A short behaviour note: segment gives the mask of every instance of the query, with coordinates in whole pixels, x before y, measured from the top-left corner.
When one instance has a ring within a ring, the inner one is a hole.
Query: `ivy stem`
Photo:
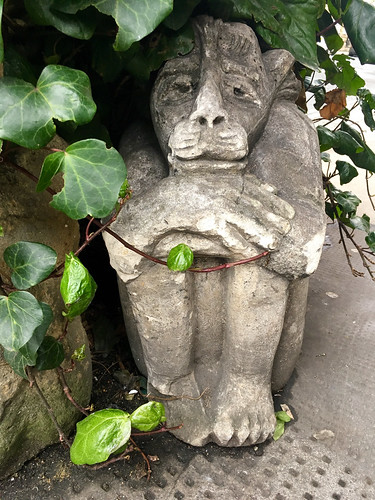
[[[93,465],[87,466],[87,467],[91,469],[96,470],[103,468],[111,464],[121,460],[125,460],[129,458],[128,453],[129,453],[135,450],[134,449],[132,445],[131,445],[122,453],[119,455],[105,461],[105,462]]]
[[[174,430],[178,430],[182,428],[184,424],[180,424],[180,425],[168,428],[163,426],[160,429],[147,432],[132,433],[132,436],[139,436],[152,435],[156,434],[170,431]]]
[[[9,160],[6,160],[5,163],[10,165],[14,168],[22,173],[30,179],[34,181],[36,183],[38,183],[38,178],[35,176],[30,172],[23,167]],[[47,193],[48,191],[51,195],[55,195],[57,193],[52,188],[48,187],[46,189]]]
[[[316,37],[320,37],[321,36],[333,28],[333,27],[342,22],[341,18],[339,18],[336,20],[328,26],[326,27],[322,30],[316,34]]]
[[[151,468],[149,460],[144,452],[139,447],[132,438],[131,436],[129,439],[133,446],[133,449],[140,452],[143,458],[146,463],[147,467],[147,481],[149,481],[151,476],[152,471]]]
[[[71,394],[69,386],[67,384],[65,376],[62,368],[59,365],[56,370],[59,378],[60,384],[68,400],[82,413],[86,416],[90,415],[89,414],[84,408],[77,403]]]
[[[48,402],[42,392],[32,372],[31,368],[27,366],[25,369],[30,383],[30,387],[34,387],[36,389],[37,393],[43,404],[47,410],[50,418],[58,432],[60,442],[65,443],[69,447],[71,446],[70,442],[59,425],[57,421],[53,410],[50,406]]]

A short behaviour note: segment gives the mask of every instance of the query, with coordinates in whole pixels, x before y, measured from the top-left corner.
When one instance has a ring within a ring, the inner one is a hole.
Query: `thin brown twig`
[[[82,413],[86,416],[90,415],[89,414],[82,406],[77,403],[71,394],[69,386],[67,384],[65,376],[62,368],[58,366],[56,370],[58,375],[61,386],[66,396],[71,403]]]
[[[134,451],[134,447],[132,445],[128,447],[127,447],[125,451],[119,455],[107,460],[104,462],[98,464],[90,465],[86,465],[86,467],[91,469],[96,470],[103,468],[111,464],[121,460],[127,460],[130,458],[128,454],[133,451]]]
[[[172,431],[181,429],[183,426],[183,424],[180,424],[180,425],[168,428],[166,427],[161,427],[160,429],[147,432],[137,432],[133,433],[132,431],[132,436],[138,436],[152,435],[160,433]]]
[[[146,463],[147,467],[147,481],[149,481],[151,476],[152,471],[151,469],[150,462],[147,456],[135,442],[132,438],[131,436],[129,439],[132,444],[133,444],[134,450],[140,452],[143,458]]]
[[[321,36],[330,30],[338,24],[342,22],[341,18],[339,18],[333,22],[328,26],[326,27],[315,35],[318,37],[320,37]]]
[[[43,404],[47,410],[50,418],[59,434],[59,438],[60,442],[65,443],[68,447],[72,446],[70,442],[59,425],[57,421],[53,410],[50,406],[48,402],[42,392],[34,376],[30,367],[26,367],[26,373],[28,377],[30,383],[30,387],[34,387],[36,389],[37,393]]]
[[[374,211],[375,209],[375,205],[373,199],[374,195],[371,195],[370,189],[369,182],[370,175],[368,170],[366,170],[366,188],[369,200],[370,200],[371,205]]]

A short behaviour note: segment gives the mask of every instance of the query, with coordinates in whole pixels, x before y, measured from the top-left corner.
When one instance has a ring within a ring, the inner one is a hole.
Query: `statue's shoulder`
[[[161,151],[153,129],[151,125],[143,121],[137,121],[127,128],[122,135],[119,146],[119,151],[124,159],[128,173],[128,180],[133,193],[137,194],[149,188],[155,183],[168,175],[168,166]]]

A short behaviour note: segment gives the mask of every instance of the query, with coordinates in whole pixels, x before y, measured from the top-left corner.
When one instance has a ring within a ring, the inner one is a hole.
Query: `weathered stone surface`
[[[45,192],[36,194],[34,182],[12,167],[2,164],[0,168],[0,222],[4,230],[4,237],[0,239],[0,255],[11,244],[21,240],[44,243],[55,249],[58,254],[58,262],[63,262],[66,253],[76,248],[79,240],[78,223],[48,206],[52,196]],[[3,359],[0,352],[0,479],[17,470],[22,464],[48,445],[58,441],[58,434],[36,392],[27,381],[18,376]],[[64,350],[68,359],[75,349],[85,343],[87,356],[83,362],[76,364],[76,368],[70,373],[65,374],[67,381],[76,400],[85,406],[89,402],[91,391],[91,363],[87,336],[78,317],[70,325],[64,343]],[[38,373],[36,378],[40,387],[53,410],[60,425],[66,433],[70,433],[80,414],[67,399],[63,393],[55,369]],[[60,280],[48,280],[30,289],[37,299],[49,304],[53,308],[54,319],[47,333],[57,338],[63,331],[64,319],[61,313],[64,307],[59,291]],[[38,177],[46,151],[22,151],[16,155],[16,162]],[[10,271],[1,257],[0,264],[0,274],[4,281],[10,282]],[[64,147],[60,139],[55,139],[52,148]],[[54,182],[54,189],[61,183],[61,179]]]
[[[247,25],[201,17],[195,21],[196,46],[190,54],[167,62],[159,74],[152,93],[151,110],[156,135],[169,167],[169,176],[161,179],[166,167],[160,167],[157,174],[150,167],[152,156],[149,150],[145,159],[140,145],[138,156],[132,145],[135,141],[129,134],[122,140],[132,153],[125,158],[131,178],[143,181],[135,184],[135,194],[113,225],[114,230],[133,245],[156,257],[165,258],[172,247],[183,242],[193,248],[196,266],[206,267],[250,257],[269,250],[269,258],[210,274],[174,273],[128,250],[110,236],[105,236],[112,264],[117,271],[127,329],[138,366],[148,377],[150,391],[164,396],[169,425],[184,424],[175,435],[195,446],[213,441],[222,446],[241,446],[264,441],[273,433],[275,420],[270,388],[279,389],[289,378],[300,350],[303,332],[308,277],[317,267],[323,243],[325,227],[319,147],[314,127],[294,104],[300,87],[292,71],[294,59],[286,50],[274,50],[261,54],[255,34]]]

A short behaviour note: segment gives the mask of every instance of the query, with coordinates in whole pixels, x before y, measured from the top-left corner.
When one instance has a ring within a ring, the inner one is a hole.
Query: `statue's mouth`
[[[247,159],[245,156],[240,159],[236,160],[219,159],[211,158],[209,159],[204,157],[189,159],[182,159],[169,153],[168,158],[168,162],[173,173],[179,173],[181,172],[192,173],[196,172],[201,173],[224,171],[231,172],[241,172],[247,165]]]

